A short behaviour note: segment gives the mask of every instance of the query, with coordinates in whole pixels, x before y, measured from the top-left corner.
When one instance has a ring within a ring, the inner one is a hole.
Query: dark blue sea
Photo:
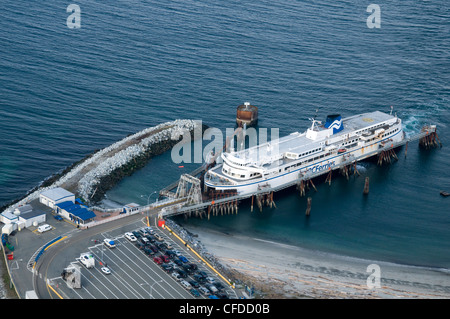
[[[344,116],[377,110],[389,112],[391,104],[404,123],[405,131],[412,133],[428,123],[436,124],[443,149],[420,150],[417,142],[409,144],[406,159],[403,148],[397,150],[399,161],[381,167],[370,161],[359,164],[360,177],[334,177],[331,185],[317,184],[318,192],[309,191],[312,201],[311,217],[305,219],[306,199],[293,190],[275,194],[276,209],[250,212],[250,203],[241,203],[239,214],[203,219],[179,220],[184,224],[198,225],[229,233],[243,233],[249,236],[347,256],[429,267],[450,268],[450,199],[438,195],[441,190],[450,191],[450,114],[450,11],[447,1],[379,1],[381,28],[369,28],[366,21],[370,14],[366,10],[370,2],[358,1],[229,0],[125,1],[73,0],[81,9],[81,28],[68,28],[66,8],[71,2],[56,0],[39,1],[1,0],[0,5],[0,204],[5,204],[23,195],[48,177],[93,152],[142,129],[179,118],[202,120],[206,125],[224,130],[234,126],[237,106],[247,101],[259,107],[259,128],[279,128],[281,136],[306,129],[315,113],[322,120],[329,113],[340,113]],[[108,200],[119,203],[155,201],[157,196],[148,196],[199,165],[186,163],[181,169],[167,153],[154,159],[143,169],[123,181],[107,194]],[[370,193],[366,198],[362,194],[365,176],[370,176]]]

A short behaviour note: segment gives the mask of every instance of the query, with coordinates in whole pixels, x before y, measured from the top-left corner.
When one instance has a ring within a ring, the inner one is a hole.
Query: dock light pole
[[[147,285],[151,286],[150,287],[149,294],[150,294],[150,298],[154,299],[153,298],[152,292],[153,290],[153,286],[158,283],[162,282],[164,280],[160,280],[158,281],[157,281],[150,285],[149,283],[144,283],[140,284],[140,286]]]
[[[152,195],[157,193],[157,191],[154,191],[154,192],[147,196],[143,195],[140,195],[141,198],[143,198],[147,197],[147,206],[149,206],[149,202],[150,198]]]
[[[149,206],[149,202],[150,198],[153,194],[157,194],[159,192],[155,191],[154,192],[147,196],[143,195],[139,196],[142,198],[143,198],[147,197],[147,209],[148,207],[147,214],[147,222],[149,218],[149,212],[150,208],[148,206]]]

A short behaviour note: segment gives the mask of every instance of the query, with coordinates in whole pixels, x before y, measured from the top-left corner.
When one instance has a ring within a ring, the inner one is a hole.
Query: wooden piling
[[[251,202],[251,212],[253,212],[253,205],[254,199],[254,195],[252,195]]]
[[[366,177],[365,179],[365,183],[364,187],[363,194],[366,195],[369,193],[369,177]]]
[[[260,210],[260,212],[262,212],[262,208],[261,197],[262,196],[258,195],[256,197],[257,204]]]
[[[303,180],[301,180],[299,188],[300,196],[304,196],[305,194],[305,184]]]
[[[440,147],[441,148],[442,148],[442,144],[438,136],[437,132],[435,132],[435,135]]]
[[[353,165],[354,173],[357,173],[359,177],[360,176],[361,176],[358,170],[357,169],[357,162],[355,161]]]
[[[307,199],[307,206],[306,213],[305,211],[306,216],[310,216],[311,205],[312,199],[313,198],[309,197]]]
[[[328,182],[330,186],[331,184],[332,171],[331,168],[326,178],[325,182]]]
[[[312,180],[313,179],[309,180],[310,183],[316,192],[317,192],[317,190]]]

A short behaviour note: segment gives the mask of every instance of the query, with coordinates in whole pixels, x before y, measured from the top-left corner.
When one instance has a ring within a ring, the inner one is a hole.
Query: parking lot
[[[78,299],[150,299],[237,298],[235,291],[189,251],[174,237],[155,227],[148,228],[145,234],[143,224],[141,223],[127,230],[121,229],[109,231],[90,241],[93,244],[78,253],[91,253],[95,260],[94,268],[88,268],[81,263],[78,255],[69,263],[80,265],[81,273],[81,289],[70,289],[61,276],[53,278],[49,280],[52,287],[61,298]],[[137,237],[132,241],[124,236],[131,231]],[[104,242],[105,238],[114,242],[112,247],[108,247]],[[111,273],[105,273],[100,269],[106,266]],[[160,260],[154,258],[166,256]],[[186,277],[180,279],[180,274]]]

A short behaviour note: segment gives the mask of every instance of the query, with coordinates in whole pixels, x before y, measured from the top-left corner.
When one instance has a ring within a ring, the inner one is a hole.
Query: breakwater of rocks
[[[95,169],[91,170],[81,178],[78,184],[78,195],[83,198],[86,202],[93,204],[97,203],[103,199],[105,193],[125,177],[130,175],[135,171],[145,166],[152,157],[159,155],[169,150],[182,139],[183,134],[189,132],[193,139],[194,129],[200,129],[204,130],[205,126],[198,127],[201,123],[190,120],[179,120],[173,122],[165,123],[128,137],[119,143],[128,145],[101,163]],[[110,147],[114,150],[114,144]]]
[[[60,173],[52,176],[29,192],[25,197],[15,201],[10,205],[3,207],[1,211],[7,210],[12,211],[17,207],[30,202],[38,198],[41,192],[56,187],[62,187],[74,193],[90,205],[94,204],[101,200],[106,192],[120,181],[123,177],[131,175],[135,171],[141,168],[154,156],[159,155],[170,149],[177,143],[181,141],[184,134],[189,133],[193,139],[195,129],[203,132],[208,127],[199,121],[191,120],[176,120],[169,122],[163,123],[131,135],[103,149],[97,151],[67,168]]]

